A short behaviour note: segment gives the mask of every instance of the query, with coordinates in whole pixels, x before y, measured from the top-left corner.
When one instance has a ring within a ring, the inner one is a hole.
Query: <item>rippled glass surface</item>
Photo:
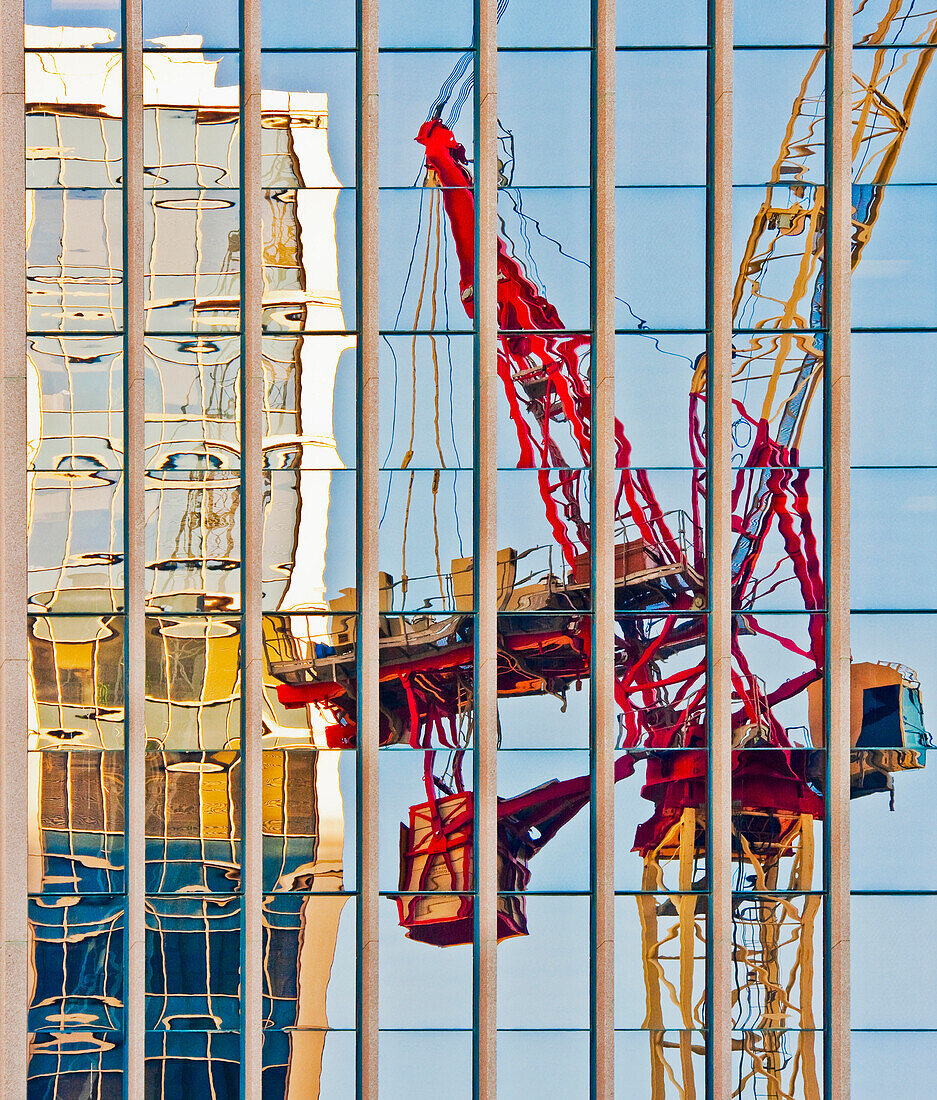
[[[189,5],[179,0],[143,0],[143,29],[147,47],[159,46],[170,48],[194,44],[221,47],[238,47],[238,4],[233,0],[208,0],[193,11]]]
[[[31,894],[52,895],[114,894],[123,888],[125,880],[124,829],[124,762],[122,753],[115,750],[70,750],[56,747],[28,753],[29,786],[40,789],[42,795],[35,810],[30,813],[28,851],[32,866],[28,887]]]
[[[299,1045],[321,1046],[324,1031],[353,1029],[355,1025],[355,910],[353,900],[347,897],[297,893],[265,896],[263,906],[264,950],[264,1027],[269,1030],[291,1032]],[[320,1033],[303,1037],[298,1032]]]
[[[239,91],[234,57],[221,53],[205,53],[196,48],[202,43],[199,35],[181,35],[165,41],[166,48],[181,51],[170,53],[159,50],[144,55],[144,179],[146,188],[232,188],[238,185]]]
[[[241,1079],[242,821],[242,437],[240,109],[237,6],[223,2],[197,12],[150,0],[144,10],[144,181],[145,583],[143,733],[145,740],[146,1095],[237,1097]],[[125,796],[125,446],[124,249],[119,5],[62,8],[30,0],[28,43],[28,455],[29,659],[27,664],[31,926],[30,1096],[119,1096],[124,1055]],[[344,1094],[354,1087],[355,965],[355,752],[354,725],[335,735],[355,709],[354,664],[344,713],[335,696],[302,693],[322,672],[316,662],[355,641],[355,401],[354,54],[266,57],[262,113],[263,395],[263,668],[261,689],[264,1089],[284,1097],[302,1081]],[[339,10],[308,14],[309,47],[323,44],[315,22],[341,22]],[[299,13],[273,13],[295,36]]]
[[[114,470],[118,468],[123,447],[122,382],[123,345],[119,336],[69,336],[51,334],[29,336],[26,346],[27,373],[28,459],[30,469],[50,471],[74,469],[84,462],[89,469]]]
[[[263,1042],[263,1088],[276,1097],[288,1095],[289,1082],[298,1078],[318,1084],[323,1095],[341,1095],[347,1091],[354,1091],[356,1078],[355,1031],[293,1030],[264,1031]]]
[[[465,222],[458,243],[450,234],[446,206],[467,198],[470,181],[458,175],[437,185],[438,173],[427,182],[418,160],[413,172],[418,174],[416,187],[412,176],[405,184],[381,189],[379,200],[380,217],[383,227],[380,238],[379,322],[382,329],[397,332],[472,331],[474,253],[466,244],[472,221]]]
[[[340,332],[352,326],[354,305],[354,192],[335,187],[333,179],[306,179],[304,188],[285,187],[265,192],[263,205],[264,327],[269,332],[310,330]],[[314,225],[320,239],[313,240],[312,229]]]
[[[498,956],[498,981],[502,994],[498,1000],[498,1026],[507,1029],[581,1029],[587,1027],[589,1018],[589,977],[588,896],[538,896],[533,893],[522,900],[526,934],[503,939]]]
[[[234,896],[215,894],[198,897],[149,896],[146,903],[147,955],[146,1017],[148,1031],[237,1031],[240,1014],[238,991],[240,939],[239,918],[241,902]]]
[[[700,389],[697,369],[705,352],[705,336],[678,334],[662,336],[648,335],[619,335],[616,341],[616,413],[622,439],[628,446],[619,448],[617,464],[621,466],[693,468],[706,466],[705,446],[700,446],[706,431],[706,392]]]
[[[147,1094],[163,1100],[182,1094],[206,1094],[221,1100],[236,1100],[240,1093],[240,1038],[236,1032],[193,1030],[162,1030],[146,1033],[145,1077]]]
[[[654,1033],[667,1029],[689,1031],[701,1029],[705,1014],[705,979],[707,898],[693,894],[675,894],[644,893],[633,897],[618,895],[615,906],[616,964],[615,1027],[632,1031],[643,1030],[649,1033],[644,1042],[651,1041],[653,1065],[667,1065],[675,1056],[677,1066],[681,1065],[681,1051],[689,1055],[690,1037],[678,1044],[666,1043],[654,1053]]]
[[[27,551],[29,610],[37,612],[87,612],[104,614],[123,608],[123,550],[124,544],[122,474],[103,470],[93,460],[74,454],[68,456],[65,470],[37,472],[29,475],[31,507]]]
[[[824,935],[828,866],[831,721],[827,647],[844,577],[828,557],[849,518],[852,620],[849,679],[854,1065],[857,1097],[888,1089],[881,1065],[901,1063],[912,1094],[927,1093],[933,953],[883,950],[896,927],[928,928],[937,867],[922,844],[933,816],[929,716],[935,669],[933,349],[937,296],[933,259],[937,20],[912,0],[857,0],[854,27],[850,516],[837,513],[829,460],[842,441],[828,283],[830,55],[821,0],[735,5],[733,164],[714,165],[705,0],[616,2],[615,105],[613,639],[603,639],[596,583],[595,396],[608,378],[595,327],[606,262],[595,237],[595,33],[588,3],[499,2],[494,436],[477,439],[478,357],[474,23],[471,3],[380,2],[380,142],[375,164],[362,163],[355,4],[263,0],[258,194],[244,193],[238,4],[145,0],[143,7],[143,516],[128,511],[128,363],[125,211],[122,18],[120,0],[26,0],[27,609],[26,700],[30,1100],[119,1100],[127,1046],[127,787],[144,782],[146,1097],[234,1100],[260,1067],[265,1100],[355,1094],[359,995],[377,996],[381,1095],[471,1097],[477,1006],[488,994],[476,949],[479,826],[476,525],[496,503],[497,724],[486,747],[496,759],[497,1061],[502,1094],[564,1098],[590,1092],[594,842],[614,829],[616,1095],[683,1100],[706,1091],[711,887],[711,744],[731,737],[732,1098],[820,1100],[827,1049],[824,991],[836,989]],[[731,401],[730,652],[710,653],[713,562],[711,467],[713,168],[729,170],[733,194]],[[362,596],[359,442],[378,486],[378,801],[376,845],[359,849],[362,800],[359,744]],[[358,890],[363,850],[377,861],[380,990],[361,989]],[[244,1058],[244,960],[261,953],[262,1068]],[[127,694],[128,611],[142,612],[142,728],[130,728]],[[594,750],[603,737],[613,745],[614,823],[593,814]],[[359,376],[359,306],[378,310],[377,378]],[[378,173],[378,236],[358,240],[361,169]],[[730,729],[711,728],[712,660],[730,665]],[[142,607],[129,608],[128,526],[145,536]],[[245,894],[246,828],[260,830],[262,896]],[[261,586],[262,661],[248,666],[250,580]],[[609,640],[612,712],[592,706],[593,677]],[[259,205],[261,270],[245,270],[242,234]],[[244,801],[248,742],[260,757],[261,813]],[[260,462],[248,470],[242,450],[250,413],[261,414]],[[363,264],[379,263],[377,302],[359,302]],[[256,316],[244,314],[244,279],[257,275],[262,293]],[[362,426],[371,412],[380,428],[376,460]],[[475,470],[493,452],[498,477],[484,485]],[[263,408],[245,406],[256,368]],[[248,478],[259,491],[258,514],[246,511]]]
[[[705,1064],[706,1042],[704,1033],[687,1030],[655,1031],[643,1032],[623,1029],[615,1031],[615,1076],[625,1080],[632,1078],[643,1086],[646,1081],[653,1082],[660,1096],[676,1100],[683,1088],[701,1093],[705,1084]]]
[[[706,0],[676,0],[669,6],[670,18],[660,19],[660,10],[653,0],[616,0],[616,39],[618,47],[655,45],[670,46],[705,45],[707,38],[706,24],[707,8]]]
[[[24,0],[25,32],[26,48],[43,48],[66,47],[75,50],[105,46],[112,49],[120,47],[121,16],[119,3],[112,0],[80,0],[66,4],[52,0]]]
[[[733,140],[733,177],[736,185],[773,182],[822,184],[824,162],[824,121],[825,111],[823,51],[754,49],[736,52],[734,65],[735,125]],[[778,5],[772,5],[772,18],[783,18]],[[779,155],[778,138],[785,138]]]
[[[616,191],[616,326],[621,330],[660,329],[702,329],[705,325],[705,188],[682,186],[651,186],[619,187]]]
[[[95,188],[53,188],[32,191],[27,193],[27,223],[30,227],[27,244],[27,323],[30,330],[60,332],[86,331],[113,332],[122,327],[122,217],[120,190]]]
[[[619,758],[625,762],[616,769],[615,803],[616,817],[615,884],[619,892],[658,891],[704,892],[707,888],[705,837],[708,767],[707,752],[698,749],[634,752]]]
[[[152,191],[146,211],[145,227],[148,261],[146,267],[146,323],[148,331],[159,332],[236,330],[239,324],[240,258],[238,195],[236,191],[206,190]]]
[[[112,188],[120,186],[122,170],[121,128],[122,108],[122,59],[119,53],[101,50],[94,52],[72,49],[74,37],[82,35],[80,29],[59,28],[66,33],[60,44],[69,49],[27,52],[25,62],[26,88],[26,185],[38,188]]]
[[[35,1032],[79,1032],[121,1030],[124,1020],[124,997],[122,984],[125,913],[122,898],[112,895],[71,896],[39,896],[30,901],[28,918],[30,969],[36,978],[28,994],[28,1028]]]
[[[908,366],[925,360],[935,308],[933,271],[922,262],[921,245],[932,236],[934,165],[930,152],[934,104],[933,51],[918,48],[934,41],[933,13],[905,2],[890,20],[880,4],[861,6],[854,21],[856,86],[852,107],[863,140],[854,144],[853,189],[854,224],[852,299],[853,345],[850,542],[851,558],[850,778],[851,918],[852,1095],[863,1099],[882,1087],[882,1064],[903,1065],[911,1092],[929,1071],[930,1054],[917,1039],[932,1025],[927,994],[934,960],[931,952],[905,954],[872,946],[892,929],[929,919],[936,870],[926,847],[918,843],[924,806],[933,805],[933,668],[935,600],[927,554],[937,505],[929,425],[934,382],[926,368],[909,375]]]
[[[304,49],[312,47],[343,48],[353,49],[355,45],[355,0],[313,0],[298,7],[290,0],[262,0],[261,15],[262,43],[264,47],[277,48]]]
[[[381,494],[380,553],[381,584],[388,611],[425,611],[429,613],[472,609],[472,504],[473,476],[471,471],[413,469],[382,472],[379,481]]]
[[[124,1055],[122,1036],[119,1032],[96,1032],[87,1031],[79,1033],[61,1032],[31,1032],[28,1037],[29,1077],[30,1087],[38,1091],[40,1095],[54,1095],[54,1090],[59,1089],[67,1095],[69,1090],[80,1093],[82,1089],[93,1089],[104,1100],[117,1100],[121,1095]]]
[[[500,748],[506,750],[584,749],[588,747],[590,708],[588,687],[592,663],[586,646],[592,622],[588,615],[574,613],[539,613],[535,597],[518,596],[516,610],[502,610],[498,621],[501,650],[499,664],[499,692]],[[571,761],[576,759],[581,770],[588,773],[588,759],[577,755],[524,752],[524,758],[544,763],[544,780],[556,778],[548,773],[554,766],[566,769],[574,767]],[[522,769],[513,785],[507,785],[504,795],[518,794],[527,786],[534,786],[533,778],[512,755],[502,754],[499,775],[507,775],[514,766]],[[538,585],[524,585],[530,594],[539,591]]]

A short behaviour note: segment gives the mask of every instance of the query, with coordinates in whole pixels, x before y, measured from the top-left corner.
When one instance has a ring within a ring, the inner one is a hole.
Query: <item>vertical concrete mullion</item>
[[[708,852],[710,884],[707,1017],[709,1096],[722,1099],[732,1095],[732,956],[733,950],[731,824],[732,777],[731,634],[732,407],[731,402],[733,261],[732,256],[732,174],[733,0],[711,0],[710,5],[708,267],[710,335],[708,365],[708,449],[709,629],[708,684],[710,725]]]
[[[144,343],[145,319],[144,182],[143,159],[144,125],[143,25],[142,0],[124,0],[123,35],[123,183],[124,255],[123,288],[124,318],[124,399],[123,440],[124,512],[125,673],[126,943],[126,1068],[125,1095],[129,1099],[144,1095],[146,958],[145,953],[145,575],[145,388]]]
[[[593,301],[592,370],[591,537],[594,576],[591,668],[592,786],[592,916],[591,939],[592,995],[591,1096],[611,1100],[614,1094],[614,835],[615,653],[615,292],[615,0],[593,0],[592,191],[592,285]]]
[[[847,1100],[850,1086],[849,1061],[850,1044],[849,1019],[850,977],[849,907],[850,711],[849,532],[850,498],[850,419],[849,400],[851,307],[850,302],[852,211],[852,3],[847,0],[832,0],[828,7],[828,102],[827,141],[828,209],[826,275],[828,332],[825,352],[827,577],[828,774],[825,825],[826,937],[826,1020],[825,1094],[829,1100]]]
[[[262,965],[263,961],[262,798],[262,617],[264,389],[261,340],[263,279],[262,250],[261,131],[261,4],[255,0],[241,0],[240,234],[241,256],[241,423],[241,652],[242,902],[241,993],[242,1093],[244,1100],[262,1100]]]
[[[0,1094],[6,1097],[27,1095],[27,850],[23,811],[27,805],[26,620],[26,532],[25,242],[24,71],[22,2],[3,2],[0,36],[0,147],[5,168],[0,194],[0,347],[0,607],[0,915]]]
[[[358,322],[357,392],[358,412],[357,478],[358,629],[357,852],[358,897],[357,914],[358,959],[357,978],[357,1094],[360,1100],[376,1100],[378,1093],[378,948],[379,664],[379,418],[378,206],[379,202],[378,177],[378,0],[358,0],[358,132],[357,136]]]
[[[497,485],[496,398],[498,339],[497,334],[497,197],[498,175],[497,142],[497,0],[475,0],[475,149],[476,263],[474,293],[475,313],[474,577],[476,618],[475,641],[475,730],[474,741],[476,888],[475,922],[474,1021],[475,1093],[479,1100],[495,1100],[497,1093],[496,1039],[497,1021],[497,751],[498,725],[497,694]]]

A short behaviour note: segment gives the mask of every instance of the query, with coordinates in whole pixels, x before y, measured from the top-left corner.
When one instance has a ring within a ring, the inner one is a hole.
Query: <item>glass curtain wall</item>
[[[733,754],[733,1091],[738,1096],[772,1093],[809,1098],[824,1096],[824,844],[829,726],[826,710],[826,614],[833,597],[826,584],[825,409],[831,334],[828,304],[829,188],[827,130],[830,105],[828,37],[823,6],[787,3],[773,13],[740,5],[736,12],[733,195],[737,274],[733,299],[733,526]]]
[[[28,1007],[30,1092],[38,1096],[64,1095],[91,1085],[99,1096],[120,1096],[125,1029],[124,958],[127,880],[124,839],[124,651],[123,372],[122,63],[119,12],[118,18],[63,27],[58,20],[27,19],[25,64],[27,108],[27,260],[28,528],[27,570],[28,672],[27,678],[29,806],[27,823],[30,956]]]
[[[833,62],[824,0],[736,3],[733,52],[732,362],[719,368],[714,350],[715,0],[617,0],[615,49],[614,425],[597,425],[592,396],[599,331],[593,194],[604,148],[597,138],[596,9],[590,0],[498,2],[496,427],[478,440],[477,119],[477,5],[379,0],[378,240],[360,240],[361,4],[262,0],[258,165],[245,165],[243,74],[259,57],[245,51],[239,3],[143,2],[143,134],[127,134],[125,14],[117,4],[26,0],[28,665],[29,1100],[129,1098],[128,1002],[141,992],[127,963],[130,907],[144,910],[144,1081],[147,1100],[257,1100],[351,1096],[361,1089],[359,906],[376,871],[379,959],[376,988],[381,1097],[481,1096],[474,1052],[480,999],[495,998],[498,1088],[503,1096],[590,1096],[599,1028],[614,1037],[615,1095],[667,1100],[705,1095],[713,1065],[730,1057],[732,1098],[832,1099],[829,935],[830,819],[829,532],[847,518],[830,506],[830,453],[844,426],[831,418],[829,273]],[[933,262],[937,20],[908,0],[857,0],[851,110],[853,147],[851,812],[854,1096],[877,1096],[900,1058],[921,1096],[932,1074],[929,950],[881,950],[900,925],[929,920],[937,874],[905,841],[925,833],[931,802],[927,723],[937,609],[927,589],[937,495],[928,367],[937,332]],[[497,990],[481,982],[476,632],[492,609],[497,615],[497,764]],[[361,570],[378,574],[378,730],[376,868],[360,866]],[[592,623],[599,603],[592,504],[599,434],[613,433],[615,638],[601,651]],[[714,654],[713,530],[710,486],[731,475],[731,651]],[[714,1036],[708,974],[717,876],[731,873],[731,1035]],[[484,449],[496,464],[496,609],[478,607],[474,551]],[[129,729],[128,538],[144,532],[141,728]],[[375,262],[378,275],[377,408],[361,409],[360,268]],[[731,732],[731,868],[714,866],[712,747]],[[607,885],[614,890],[614,1013],[596,1012],[594,918]],[[142,272],[125,226],[127,143],[143,140]],[[713,370],[731,370],[731,470],[713,469]],[[363,516],[357,490],[364,417],[378,416],[378,516]],[[129,890],[129,790],[144,790],[144,890]],[[604,821],[589,812],[601,739],[614,741],[614,814]],[[246,218],[260,206],[261,306],[247,316]],[[143,438],[127,436],[128,359],[143,344]],[[613,729],[599,728],[589,700],[595,660],[612,668]],[[731,730],[713,730],[713,661],[731,663]],[[244,393],[262,392],[261,466],[252,467]],[[592,874],[595,837],[614,833],[613,884]],[[261,477],[262,531],[245,531],[244,485]],[[124,493],[132,446],[144,456],[143,510]],[[128,271],[144,285],[143,331],[128,326]],[[260,813],[253,806],[247,742],[259,748]],[[378,524],[376,560],[357,557],[364,523]],[[247,874],[246,839],[262,844],[260,882]],[[260,661],[246,649],[253,612],[262,617]],[[263,1030],[260,1066],[246,1053],[252,1020]],[[247,971],[260,954],[261,987],[249,1005]],[[260,943],[246,934],[260,908]],[[244,599],[259,576],[259,607]]]
[[[935,275],[922,252],[934,226],[935,175],[933,113],[937,106],[934,59],[937,30],[934,14],[905,3],[891,22],[878,10],[857,13],[854,26],[856,150],[853,168],[853,202],[857,232],[853,248],[852,317],[852,588],[853,706],[851,782],[853,1096],[870,1098],[884,1089],[889,1066],[902,1066],[909,1094],[925,1089],[933,1057],[930,1033],[935,1026],[931,995],[934,960],[929,953],[881,946],[910,922],[926,925],[934,908],[937,883],[933,861],[920,844],[934,797],[934,762],[930,753],[935,679],[935,597],[931,577],[931,527],[935,521],[933,433],[929,410],[935,397],[929,355],[935,336]]]

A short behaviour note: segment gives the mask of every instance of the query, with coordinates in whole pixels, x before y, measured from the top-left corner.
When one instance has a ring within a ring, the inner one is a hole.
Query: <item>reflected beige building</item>
[[[149,1071],[168,1089],[172,1058],[203,1058],[223,1068],[232,1057],[225,1043],[239,1027],[240,813],[240,557],[238,87],[226,87],[195,36],[163,43],[192,52],[146,54],[147,275],[146,280],[146,639],[148,1030],[170,1034],[153,1048]],[[88,1027],[85,1057],[98,1055],[105,1079],[114,1047],[100,1034],[122,1028],[120,958],[123,915],[124,580],[122,326],[121,68],[118,55],[89,51],[27,54],[28,172],[27,240],[29,445],[29,888],[37,895],[31,1029]],[[335,213],[339,192],[329,153],[327,96],[263,92],[265,438],[264,601],[284,630],[296,612],[304,640],[316,634],[309,615],[327,609],[325,581],[330,495],[344,470],[333,428],[333,393],[340,357],[355,341],[342,335],[302,335],[302,329],[346,329],[339,290]],[[323,727],[311,708],[286,711],[265,672],[263,720],[265,1026],[271,1030],[271,1056],[289,1097],[318,1095],[328,983],[342,909],[344,825],[339,752],[319,753]],[[42,51],[108,39],[105,31],[27,28],[27,45]],[[69,996],[67,973],[103,959],[96,996]],[[35,1052],[67,1057],[76,1052],[74,1037],[51,1030],[36,1040]],[[177,1047],[172,1031],[206,1032],[199,1051]]]

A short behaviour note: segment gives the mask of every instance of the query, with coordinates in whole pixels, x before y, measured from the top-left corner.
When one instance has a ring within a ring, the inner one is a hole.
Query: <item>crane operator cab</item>
[[[886,791],[893,792],[892,773],[924,768],[926,750],[933,746],[930,734],[925,730],[920,685],[915,672],[903,665],[880,662],[862,662],[851,665],[851,798]],[[816,747],[823,746],[823,683],[818,681],[808,687],[811,740]]]

